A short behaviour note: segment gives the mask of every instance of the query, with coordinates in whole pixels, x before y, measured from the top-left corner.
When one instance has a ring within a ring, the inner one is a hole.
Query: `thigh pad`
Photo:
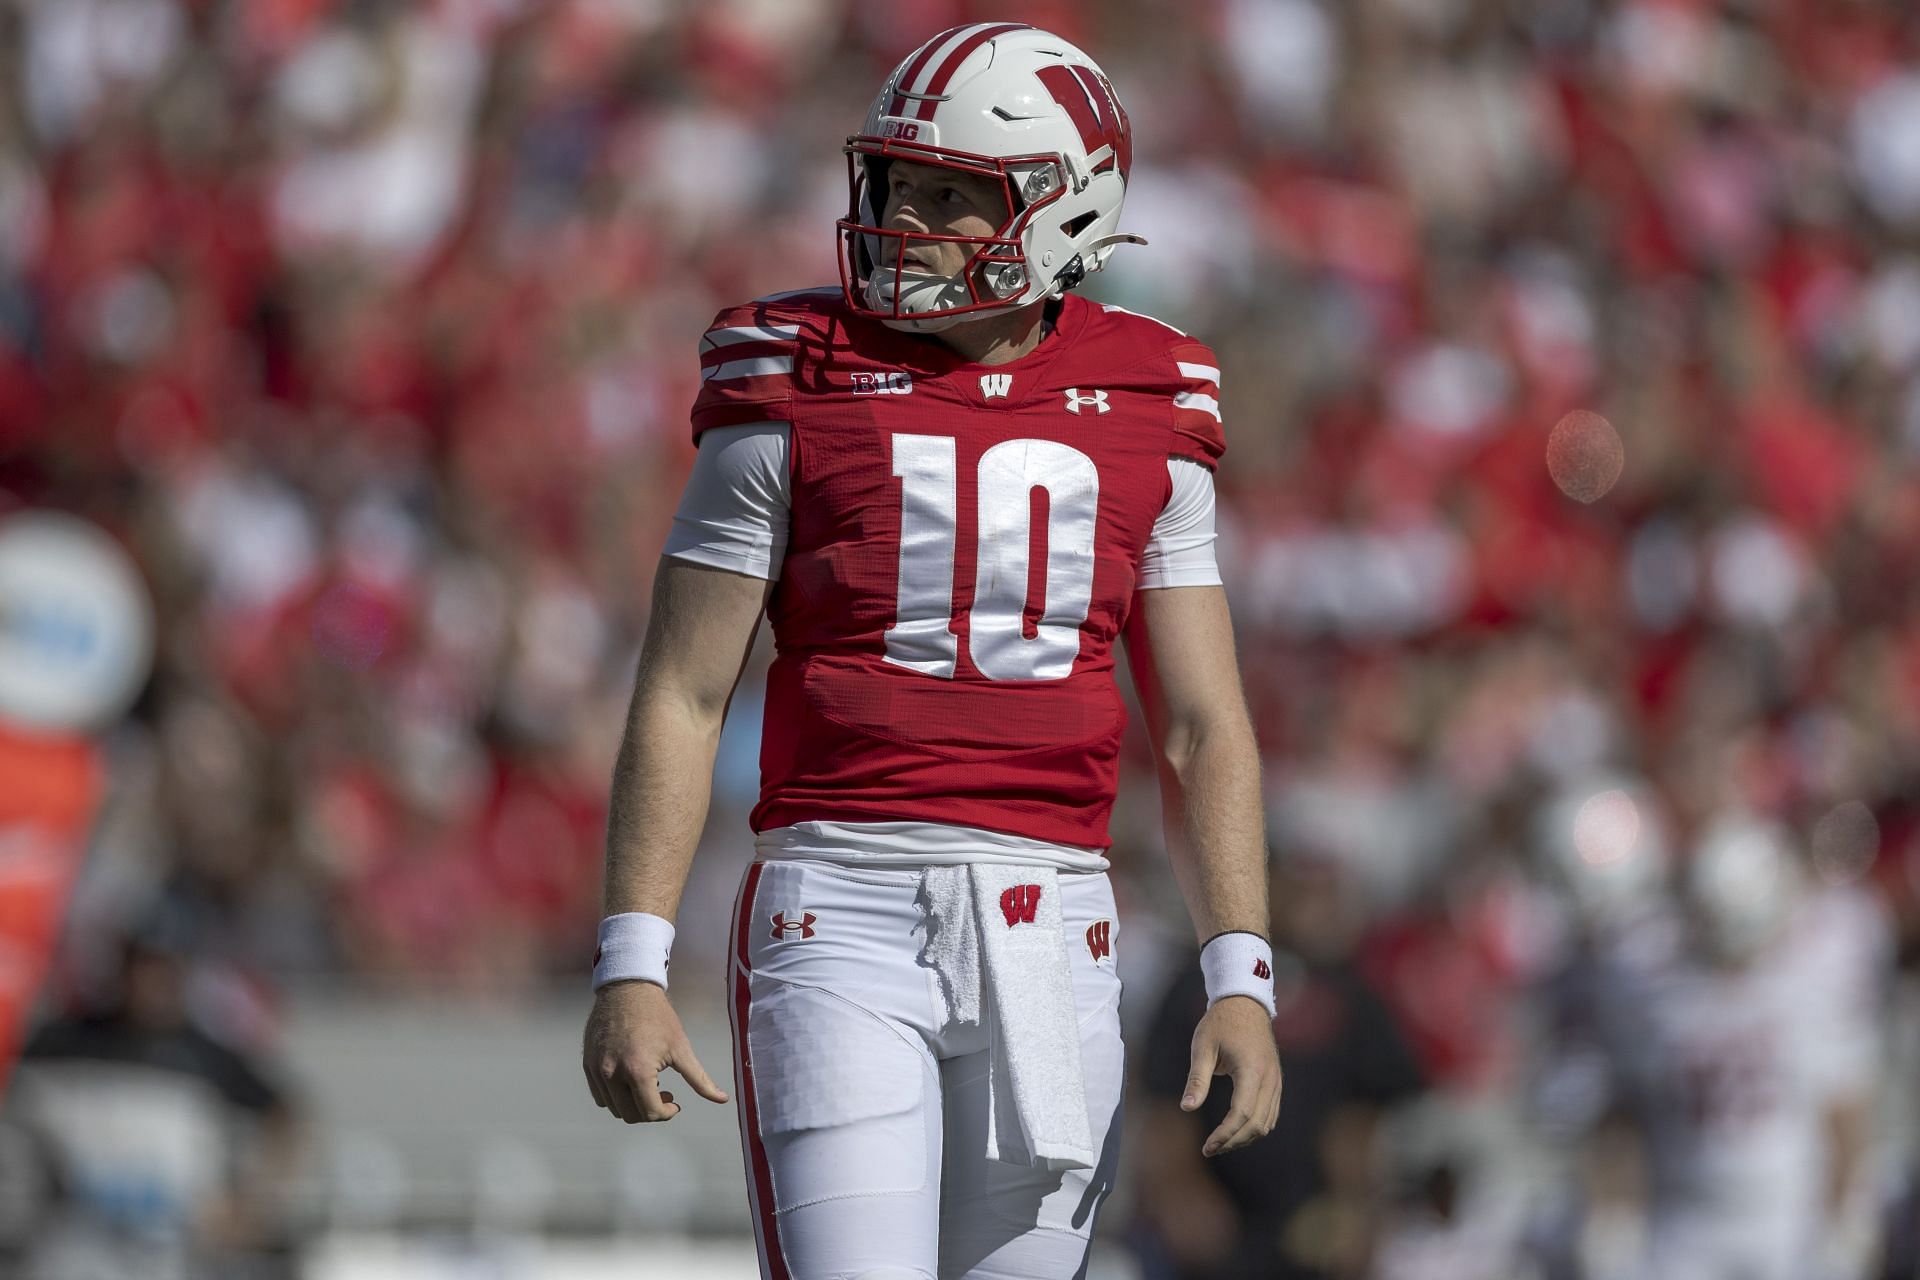
[[[771,982],[754,994],[748,1020],[748,1039],[761,1135],[770,1167],[776,1211],[784,1212],[828,1199],[914,1193],[926,1188],[931,1173],[924,1107],[927,1102],[928,1060],[890,1022],[825,989]]]

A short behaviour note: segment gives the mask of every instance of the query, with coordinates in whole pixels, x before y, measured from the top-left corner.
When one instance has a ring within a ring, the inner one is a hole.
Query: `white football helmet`
[[[1058,296],[1101,267],[1118,243],[1146,243],[1117,229],[1131,161],[1130,123],[1107,77],[1086,54],[1062,39],[1028,25],[1002,22],[957,27],[931,39],[899,63],[870,107],[861,131],[846,141],[852,207],[840,222],[842,283],[850,308],[904,330],[933,332],[973,316],[1010,310]],[[886,229],[880,225],[888,193],[886,170],[895,159],[999,178],[1006,195],[1006,217],[991,236],[965,237]],[[951,277],[905,270],[907,251],[914,243],[949,242],[975,246],[962,272]],[[892,267],[883,264],[882,242],[898,241]]]
[[[1535,814],[1534,836],[1549,882],[1562,895],[1583,930],[1606,933],[1655,908],[1664,898],[1670,863],[1668,821],[1660,801],[1643,780],[1631,775],[1602,772],[1570,783],[1551,796]]]
[[[1684,889],[1701,945],[1716,959],[1737,963],[1751,959],[1769,946],[1785,929],[1801,892],[1800,870],[1789,832],[1779,824],[1739,813],[1717,817],[1701,836],[1686,869]]]

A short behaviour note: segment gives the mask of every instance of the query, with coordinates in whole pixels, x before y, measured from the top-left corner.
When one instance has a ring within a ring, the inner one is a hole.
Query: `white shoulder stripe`
[[[1222,417],[1215,397],[1188,392],[1175,394],[1173,401],[1176,408],[1208,413],[1217,421],[1221,421]]]
[[[750,342],[795,341],[799,335],[799,325],[784,325],[723,327],[708,330],[701,340],[700,348],[703,352],[724,346]]]
[[[724,363],[702,370],[702,381],[721,381],[792,372],[794,360],[790,355],[739,360]]]
[[[1217,367],[1185,362],[1176,362],[1179,373],[1186,378],[1218,384],[1219,378],[1219,371]]]
[[[1125,307],[1114,304],[1102,304],[1102,312],[1118,312],[1147,320],[1160,325],[1183,337],[1189,336],[1183,331],[1154,317],[1131,311]]]

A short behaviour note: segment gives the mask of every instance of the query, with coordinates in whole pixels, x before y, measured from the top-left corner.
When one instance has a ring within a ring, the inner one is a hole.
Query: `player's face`
[[[1006,220],[1009,211],[1004,185],[999,179],[895,159],[887,170],[888,189],[881,222],[885,228],[941,235],[992,237]],[[906,249],[906,268],[944,276],[957,276],[977,246],[947,242],[915,242]],[[900,251],[898,242],[889,238],[881,243],[882,266],[892,267]]]

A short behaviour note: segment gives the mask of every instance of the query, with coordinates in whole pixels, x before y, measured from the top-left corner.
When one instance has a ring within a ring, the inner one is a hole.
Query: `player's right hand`
[[[582,1062],[595,1103],[630,1124],[669,1120],[681,1110],[672,1093],[658,1087],[662,1069],[673,1067],[699,1095],[715,1103],[727,1103],[729,1095],[716,1085],[698,1060],[664,989],[654,983],[634,980],[611,983],[598,992],[583,1035]]]

